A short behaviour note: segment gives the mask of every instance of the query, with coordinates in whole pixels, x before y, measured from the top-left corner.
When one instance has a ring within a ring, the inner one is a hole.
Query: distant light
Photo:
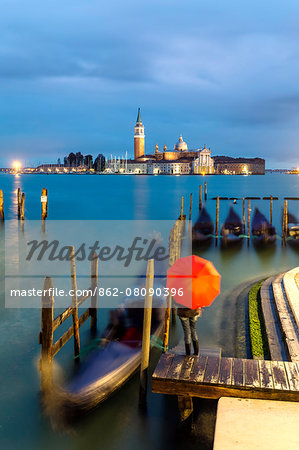
[[[16,172],[20,170],[21,166],[20,162],[18,161],[14,161],[13,165],[13,169],[14,168]]]

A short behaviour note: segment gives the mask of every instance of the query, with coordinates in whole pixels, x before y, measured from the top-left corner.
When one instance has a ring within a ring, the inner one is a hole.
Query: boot
[[[194,340],[196,341],[193,341],[194,355],[197,355],[198,357],[199,353],[199,344],[198,340]]]
[[[186,355],[191,355],[191,344],[189,343],[185,343],[185,347]]]

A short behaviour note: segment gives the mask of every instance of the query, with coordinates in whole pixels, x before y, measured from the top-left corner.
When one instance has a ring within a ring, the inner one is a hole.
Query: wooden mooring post
[[[181,202],[180,215],[180,219],[182,220],[184,216],[183,212],[184,198],[185,197],[181,196]]]
[[[205,197],[205,203],[207,200],[207,183],[206,180],[204,184],[205,190],[205,195],[204,193]]]
[[[270,199],[270,223],[272,226],[273,211],[273,197],[271,194]]]
[[[19,187],[17,190],[17,202],[18,214],[18,218],[22,217],[21,216],[21,190]]]
[[[219,227],[219,196],[217,196],[216,203],[216,246],[218,245],[218,241]]]
[[[191,192],[190,197],[190,202],[189,217],[189,221],[191,221],[192,211],[192,195],[193,195]]]
[[[148,372],[150,353],[150,338],[151,328],[152,306],[152,294],[149,292],[153,290],[154,276],[154,259],[149,260],[147,265],[146,280],[146,293],[144,305],[143,333],[142,340],[142,354],[141,358],[140,379],[139,405],[143,407],[146,405],[146,401],[148,378]]]
[[[42,190],[41,197],[41,208],[42,210],[41,215],[41,219],[44,220],[47,218],[48,204],[47,189],[43,188]]]
[[[91,267],[91,301],[90,318],[91,316],[90,328],[92,336],[95,336],[97,331],[97,304],[98,296],[97,292],[98,280],[98,256],[95,252],[92,254]]]
[[[25,219],[25,193],[22,193],[21,198],[20,215],[20,219],[23,220]]]
[[[246,222],[245,211],[245,197],[243,197],[243,219],[244,233],[245,231]]]
[[[200,185],[199,188],[199,210],[203,209],[202,208],[202,185]]]
[[[73,312],[72,310],[73,319],[74,341],[74,356],[78,356],[80,352],[80,344],[79,329],[78,310],[77,287],[76,269],[75,264],[75,251],[74,246],[70,246],[70,258],[71,280],[71,286],[73,294],[72,299],[72,306]]]
[[[251,206],[251,201],[250,199],[246,200],[248,201],[247,208],[247,227],[248,243],[247,242],[249,248],[250,242],[250,222]]]
[[[4,221],[4,203],[3,192],[4,191],[0,190],[0,215],[1,221]]]
[[[52,388],[53,382],[53,310],[54,306],[53,285],[52,278],[46,277],[44,281],[42,295],[41,325],[40,341],[41,347],[41,358],[40,362],[41,378],[41,389],[43,393]]]
[[[288,210],[287,204],[287,200],[285,200],[284,203],[283,217],[282,234],[282,245],[286,245],[287,237],[287,230],[288,218],[288,214],[287,210]]]

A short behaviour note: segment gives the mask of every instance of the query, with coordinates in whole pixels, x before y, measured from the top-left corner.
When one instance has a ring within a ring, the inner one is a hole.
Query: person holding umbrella
[[[186,355],[191,355],[191,340],[192,338],[195,356],[199,354],[199,347],[198,338],[196,330],[196,324],[198,317],[200,317],[202,308],[210,305],[220,292],[220,285],[221,277],[211,262],[195,255],[191,255],[177,260],[168,270],[167,275],[167,286],[171,292],[174,292],[173,296],[178,306],[177,312],[183,327]]]
[[[191,355],[191,338],[192,340],[194,352],[194,355],[199,355],[199,346],[198,337],[196,329],[196,325],[197,321],[201,314],[201,308],[192,309],[184,307],[177,307],[177,313],[181,322],[184,334],[185,349],[186,355]]]

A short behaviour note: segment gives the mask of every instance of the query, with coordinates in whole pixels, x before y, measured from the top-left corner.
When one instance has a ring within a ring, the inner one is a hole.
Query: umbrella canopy
[[[221,276],[210,261],[204,259],[198,256],[194,255],[178,259],[168,270],[167,275],[167,286],[169,289],[171,294],[179,304],[192,309],[209,306],[220,292],[220,284]]]

